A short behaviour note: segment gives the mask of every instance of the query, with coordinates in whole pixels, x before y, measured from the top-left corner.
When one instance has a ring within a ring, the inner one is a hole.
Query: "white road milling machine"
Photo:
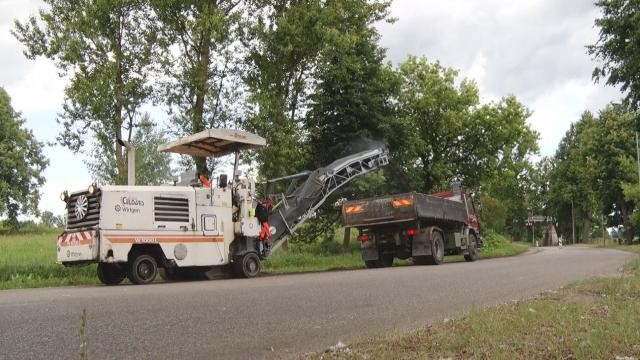
[[[67,227],[57,240],[57,261],[67,267],[97,263],[98,280],[107,285],[119,284],[126,276],[133,284],[147,284],[153,282],[159,272],[165,279],[174,280],[189,278],[213,278],[229,269],[239,276],[250,278],[259,275],[261,262],[271,253],[259,236],[261,225],[255,215],[257,194],[254,179],[239,177],[238,163],[241,152],[266,146],[265,138],[239,130],[217,128],[208,130],[159,146],[158,151],[206,157],[218,157],[235,153],[233,179],[229,182],[226,175],[221,175],[212,187],[207,187],[195,180],[190,186],[100,186],[93,184],[83,191],[63,192],[60,197],[66,204]],[[387,149],[378,148],[351,155],[313,172],[306,172],[307,179],[302,186],[284,194],[269,218],[272,232],[270,243],[273,250],[283,241],[326,200],[329,194],[355,177],[388,164]]]

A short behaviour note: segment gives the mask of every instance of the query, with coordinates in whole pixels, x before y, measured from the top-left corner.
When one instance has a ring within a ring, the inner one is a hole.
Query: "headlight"
[[[91,184],[88,189],[88,191],[90,195],[94,195],[98,190],[97,186],[95,185],[97,184]]]
[[[64,191],[60,194],[60,200],[66,202],[68,199],[68,194],[66,190]]]

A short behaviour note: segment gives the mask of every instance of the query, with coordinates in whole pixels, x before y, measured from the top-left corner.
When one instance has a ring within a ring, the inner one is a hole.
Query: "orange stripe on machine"
[[[143,244],[147,243],[151,244],[160,243],[219,243],[224,241],[224,237],[220,236],[187,236],[165,235],[160,235],[156,236],[152,235],[115,235],[113,236],[104,236],[108,241],[114,244]]]

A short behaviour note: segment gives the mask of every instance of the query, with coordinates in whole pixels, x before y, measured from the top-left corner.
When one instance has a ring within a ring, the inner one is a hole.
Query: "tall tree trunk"
[[[123,152],[123,148],[117,140],[122,138],[123,109],[122,102],[123,77],[122,70],[122,34],[123,18],[122,9],[119,9],[119,13],[117,17],[116,30],[116,37],[114,47],[114,54],[116,69],[115,89],[116,105],[114,116],[114,124],[113,124],[116,136],[115,151],[116,164],[118,171],[116,178],[116,184],[121,185],[126,184],[128,176]]]
[[[583,231],[582,235],[582,239],[581,239],[583,243],[589,243],[590,237],[590,228],[591,222],[589,218],[587,216],[583,221],[583,226],[582,231]]]
[[[348,253],[350,250],[350,241],[351,229],[350,227],[346,227],[344,228],[343,247],[343,251],[344,253]]]
[[[622,213],[622,217],[624,229],[624,235],[623,233],[625,244],[631,244],[633,239],[634,233],[633,226],[629,218],[629,210],[625,201],[621,194],[618,194],[617,198],[618,198],[616,203]]]
[[[192,133],[196,133],[205,130],[204,117],[204,105],[208,87],[207,85],[209,72],[211,44],[211,32],[207,29],[203,29],[200,34],[200,41],[198,47],[198,59],[195,83],[195,102],[192,115]],[[196,169],[199,174],[209,176],[205,158],[193,156],[196,165]]]

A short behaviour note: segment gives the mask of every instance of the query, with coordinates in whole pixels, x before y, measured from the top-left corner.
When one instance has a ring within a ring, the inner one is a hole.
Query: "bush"
[[[497,233],[492,231],[488,231],[488,232],[484,234],[484,246],[483,250],[487,251],[502,248],[509,245],[510,243],[505,237]]]

